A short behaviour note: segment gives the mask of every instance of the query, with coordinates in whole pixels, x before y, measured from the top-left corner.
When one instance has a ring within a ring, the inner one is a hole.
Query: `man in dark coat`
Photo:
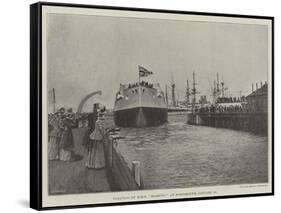
[[[86,147],[87,150],[91,149],[92,144],[90,140],[90,135],[95,129],[95,124],[97,120],[98,116],[98,112],[99,104],[97,103],[96,102],[93,106],[93,112],[88,114],[88,127],[87,132],[86,132],[84,137],[83,140],[82,144]]]
[[[98,111],[97,113],[98,107],[98,103],[95,103],[93,106],[93,112],[88,114],[88,125],[90,132],[93,132],[95,128],[95,124],[98,116]]]

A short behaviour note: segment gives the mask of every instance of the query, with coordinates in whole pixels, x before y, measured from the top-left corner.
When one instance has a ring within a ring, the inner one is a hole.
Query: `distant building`
[[[266,82],[264,85],[263,85],[259,88],[254,91],[249,95],[246,97],[247,103],[248,101],[249,110],[253,112],[262,112],[267,113],[268,111],[268,86]]]

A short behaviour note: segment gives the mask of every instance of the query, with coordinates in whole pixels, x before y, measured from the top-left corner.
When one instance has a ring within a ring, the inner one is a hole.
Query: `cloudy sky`
[[[199,22],[145,19],[74,15],[49,14],[47,18],[47,80],[48,90],[55,87],[57,106],[72,107],[76,109],[81,99],[92,91],[103,90],[102,96],[90,99],[85,106],[84,111],[90,111],[93,102],[99,101],[111,109],[114,103],[114,98],[120,83],[136,82],[138,78],[138,65],[142,65],[155,73],[148,79],[154,82],[159,82],[163,90],[166,84],[170,84],[172,75],[176,84],[178,96],[183,99],[187,79],[192,80],[192,72],[196,71],[197,88],[201,95],[210,95],[216,72],[218,72],[228,88],[228,94],[238,95],[240,90],[244,94],[250,94],[252,82],[267,81],[268,61],[267,26],[261,25],[255,25]]]

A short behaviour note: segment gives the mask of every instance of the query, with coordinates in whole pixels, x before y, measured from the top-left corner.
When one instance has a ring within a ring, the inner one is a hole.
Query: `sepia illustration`
[[[48,133],[47,158],[48,196],[100,193],[221,186],[252,184],[267,184],[270,180],[270,150],[269,125],[271,113],[270,98],[271,86],[269,49],[270,49],[268,25],[258,24],[184,20],[113,16],[53,13],[46,14],[46,53]]]

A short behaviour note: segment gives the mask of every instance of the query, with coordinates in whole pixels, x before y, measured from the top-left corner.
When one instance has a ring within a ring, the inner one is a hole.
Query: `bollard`
[[[107,151],[107,160],[109,165],[107,165],[111,168],[113,165],[113,145],[114,143],[112,138],[110,137],[109,136]]]
[[[140,172],[140,162],[138,161],[133,161],[132,164],[132,170],[134,178],[139,187],[140,187],[141,183]]]

